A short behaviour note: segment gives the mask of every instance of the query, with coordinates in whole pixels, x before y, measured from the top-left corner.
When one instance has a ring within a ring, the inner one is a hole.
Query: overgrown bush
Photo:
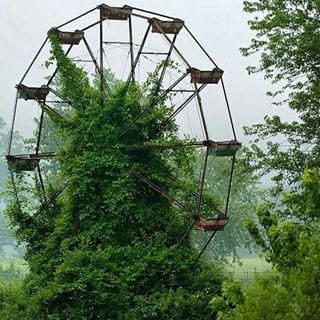
[[[219,293],[223,276],[218,268],[205,262],[196,260],[197,253],[187,238],[181,247],[175,246],[191,217],[188,213],[174,208],[170,201],[149,187],[132,173],[139,171],[143,173],[161,185],[163,189],[175,194],[177,190],[167,177],[174,167],[178,167],[181,174],[186,175],[191,173],[195,155],[189,150],[131,152],[127,147],[131,145],[179,140],[175,123],[170,121],[164,130],[158,130],[158,125],[172,111],[163,99],[156,102],[158,84],[153,79],[154,73],[142,87],[137,84],[113,83],[110,90],[100,91],[99,81],[92,82],[86,73],[65,57],[53,31],[49,35],[52,46],[52,53],[59,69],[60,94],[72,102],[72,112],[63,118],[48,112],[57,127],[62,144],[59,148],[57,157],[60,167],[58,174],[51,177],[51,183],[67,182],[67,188],[59,199],[36,216],[32,217],[27,205],[22,206],[13,199],[6,210],[16,228],[19,239],[26,242],[27,249],[26,256],[30,268],[30,272],[22,287],[22,293],[28,297],[28,305],[21,310],[24,320],[31,314],[33,319],[208,319],[211,313],[209,302],[212,296]],[[143,113],[142,117],[132,125],[133,120]],[[3,307],[10,310],[10,302]],[[18,311],[14,309],[13,314],[17,315]]]

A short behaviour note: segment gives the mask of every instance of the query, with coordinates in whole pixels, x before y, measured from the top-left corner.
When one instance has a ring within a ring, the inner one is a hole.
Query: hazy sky
[[[225,72],[224,76],[234,120],[238,134],[240,140],[246,141],[242,133],[242,127],[262,120],[265,114],[272,114],[276,111],[269,98],[265,96],[265,92],[270,90],[270,83],[263,80],[263,75],[248,76],[245,68],[248,64],[257,62],[259,57],[243,58],[239,51],[240,47],[248,45],[252,34],[247,25],[248,16],[242,12],[242,0],[200,0],[196,1],[184,0],[159,0],[155,1],[137,0],[129,0],[125,2],[110,0],[106,4],[122,6],[126,4],[158,12],[183,19],[192,31]],[[0,74],[0,114],[7,122],[11,121],[15,91],[14,86],[20,79],[41,43],[50,27],[58,25],[94,7],[101,3],[91,0],[82,1],[76,0],[0,0],[0,41],[1,45]],[[292,117],[285,108],[281,113],[287,117]],[[214,114],[210,114],[213,119]]]

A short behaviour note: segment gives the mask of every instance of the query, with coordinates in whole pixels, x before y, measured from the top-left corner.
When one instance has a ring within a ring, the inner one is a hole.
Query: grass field
[[[0,281],[14,281],[21,280],[27,275],[28,271],[28,267],[25,261],[21,259],[0,259]]]
[[[238,262],[231,263],[227,265],[225,269],[226,273],[235,279],[239,280],[243,282],[251,282],[255,275],[262,275],[272,273],[271,265],[262,259],[255,256],[243,258]],[[28,267],[26,263],[23,259],[0,259],[0,280],[10,281],[13,280],[21,280],[27,275],[28,271]]]
[[[227,271],[232,272],[260,272],[271,271],[271,265],[269,264],[264,260],[258,257],[251,257],[247,258],[241,258],[240,263],[236,262],[231,264],[227,267]]]
[[[251,282],[256,275],[266,275],[274,272],[272,271],[271,265],[259,257],[253,256],[254,257],[242,258],[240,262],[230,263],[225,269],[227,273],[235,279],[239,280],[243,282]]]

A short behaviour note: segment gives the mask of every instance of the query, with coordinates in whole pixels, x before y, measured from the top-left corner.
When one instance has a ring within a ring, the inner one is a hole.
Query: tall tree
[[[316,169],[305,171],[298,191],[282,193],[281,204],[275,207],[274,203],[262,205],[258,213],[258,220],[249,224],[249,230],[266,255],[266,259],[273,265],[278,274],[263,278],[258,280],[253,287],[243,293],[238,286],[227,282],[223,286],[224,298],[218,297],[214,298],[212,302],[214,308],[221,319],[302,319],[319,319],[320,296],[318,288],[320,275],[319,267],[320,263],[319,253],[320,247],[319,227],[320,217],[320,171]]]
[[[266,150],[258,144],[253,142],[251,151],[252,163],[257,170],[262,169],[263,173],[273,173],[275,181],[282,182],[285,178],[288,183],[294,183],[300,176],[305,168],[319,166],[320,158],[319,130],[320,116],[319,112],[320,90],[320,54],[319,47],[320,35],[319,31],[320,25],[320,6],[319,1],[301,0],[273,0],[267,1],[262,0],[258,1],[244,1],[244,10],[253,16],[248,25],[257,34],[248,48],[243,48],[242,51],[245,56],[260,53],[260,65],[248,67],[249,73],[263,72],[266,79],[270,79],[279,89],[269,93],[277,105],[286,104],[297,113],[297,120],[290,122],[277,116],[270,117],[266,115],[264,123],[255,125],[246,129],[246,134],[257,135],[259,139],[268,140]],[[276,141],[271,139],[277,137]]]
[[[9,139],[10,132],[9,131],[4,120],[0,117],[0,255],[5,255],[5,250],[4,250],[6,246],[11,246],[11,249],[17,246],[16,239],[13,233],[9,230],[8,225],[8,221],[5,217],[3,213],[7,200],[6,194],[5,190],[9,175],[6,161],[5,157],[7,150]],[[14,132],[14,141],[12,149],[13,152],[18,152],[22,145],[22,138],[18,132]]]
[[[245,129],[248,134],[258,135],[258,139],[251,146],[249,154],[254,169],[267,173],[272,173],[280,188],[285,180],[295,187],[290,191],[284,192],[260,206],[256,218],[248,222],[248,230],[266,255],[267,259],[280,274],[259,280],[254,287],[243,293],[237,285],[225,283],[223,287],[223,298],[217,297],[211,301],[219,319],[318,319],[320,298],[317,287],[319,276],[319,210],[320,202],[319,185],[320,181],[319,168],[320,154],[319,141],[320,53],[318,48],[320,20],[320,1],[271,0],[267,1],[244,1],[244,10],[254,16],[249,22],[250,27],[256,34],[249,47],[241,50],[245,56],[260,52],[260,66],[248,67],[249,72],[262,72],[281,89],[269,93],[274,99],[276,105],[286,104],[296,112],[298,120],[291,122],[284,121],[278,117],[265,117],[265,122]],[[289,147],[283,150],[279,139],[284,139]],[[258,143],[267,140],[267,148],[263,149]]]

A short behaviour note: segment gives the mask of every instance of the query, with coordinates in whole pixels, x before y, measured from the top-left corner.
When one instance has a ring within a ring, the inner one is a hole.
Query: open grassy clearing
[[[261,276],[269,274],[275,272],[271,269],[271,265],[261,258],[255,256],[251,257],[242,258],[239,262],[230,263],[225,269],[227,273],[235,279],[239,280],[243,282],[247,283],[253,280],[255,276]]]
[[[26,263],[23,259],[0,259],[0,281],[17,281],[21,280],[27,275],[28,271],[28,267]]]
[[[22,259],[14,258],[10,258],[12,259],[0,259],[0,269],[2,270],[6,270],[12,266],[13,266],[19,270],[26,273],[28,272],[28,267],[26,261]]]
[[[226,268],[228,272],[260,272],[271,271],[271,265],[264,260],[258,257],[254,256],[255,257],[240,258],[240,262],[236,262],[231,264]]]

